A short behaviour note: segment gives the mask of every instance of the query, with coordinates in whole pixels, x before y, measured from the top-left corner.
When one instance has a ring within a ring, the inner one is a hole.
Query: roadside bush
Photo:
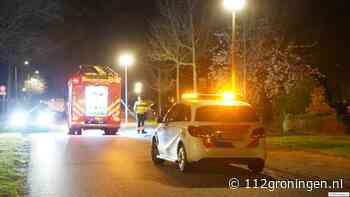
[[[272,106],[273,120],[269,124],[270,130],[278,131],[281,132],[283,128],[283,125],[287,115],[291,115],[293,116],[299,114],[304,114],[306,109],[310,102],[310,93],[316,86],[317,82],[311,78],[306,78],[306,79],[296,82],[296,85],[287,92],[289,93],[279,96],[272,100]]]
[[[326,100],[325,92],[325,88],[321,86],[318,86],[313,89],[311,93],[311,100],[309,105],[306,110],[307,113],[314,113],[319,114],[328,113],[332,113],[335,111],[329,105]]]
[[[307,114],[297,115],[287,114],[283,122],[283,130],[285,135],[304,134],[309,134],[309,135],[313,134],[336,135],[341,135],[345,133],[345,128],[343,124],[338,122],[335,113],[311,113]]]
[[[288,111],[290,112],[285,115],[283,122],[283,128],[284,134],[290,135],[293,134],[320,134],[335,135],[344,134],[344,125],[338,122],[336,116],[334,109],[331,108],[327,102],[325,94],[325,88],[321,86],[310,86],[311,88],[310,95],[308,99],[308,105],[304,101],[303,106],[305,107],[304,110],[297,108],[299,106],[295,105],[296,109]]]
[[[301,114],[305,113],[305,110],[309,104],[311,99],[310,98],[310,94],[316,85],[316,84],[315,80],[311,79],[306,79],[296,83],[296,86],[290,90],[288,94],[285,94],[280,96],[273,101],[274,114],[278,116],[282,116],[283,117],[287,114]]]

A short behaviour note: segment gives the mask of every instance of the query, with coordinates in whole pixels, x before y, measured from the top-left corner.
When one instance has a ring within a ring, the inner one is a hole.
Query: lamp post
[[[235,61],[235,39],[236,13],[244,8],[246,3],[246,0],[224,0],[224,7],[232,12],[232,34],[231,53],[232,79],[232,90],[235,91],[237,87],[236,81],[237,73],[237,67]]]
[[[125,106],[125,126],[129,125],[128,124],[128,66],[132,65],[134,63],[134,59],[133,55],[127,53],[125,54],[124,54],[119,57],[119,61],[120,65],[124,67],[125,71],[125,83],[124,81],[125,87],[125,102],[124,100]]]

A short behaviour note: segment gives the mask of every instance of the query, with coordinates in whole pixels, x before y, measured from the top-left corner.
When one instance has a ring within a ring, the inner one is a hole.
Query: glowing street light
[[[133,55],[128,53],[124,54],[119,57],[119,61],[120,65],[125,66],[129,66],[133,64],[135,60],[134,59]]]
[[[119,56],[119,64],[125,68],[125,102],[124,100],[125,106],[125,126],[127,126],[128,122],[128,66],[133,65],[135,60],[133,55],[129,53],[126,53]]]
[[[236,83],[237,67],[235,63],[235,44],[234,46],[235,40],[235,30],[236,16],[236,12],[237,12],[243,9],[246,5],[246,0],[224,0],[223,2],[223,6],[228,10],[232,12],[232,38],[231,55],[232,73],[232,90],[235,91],[236,91],[237,87],[236,88]]]
[[[29,65],[29,61],[24,61],[24,65]]]
[[[229,10],[232,11],[239,11],[243,9],[244,9],[244,8],[246,4],[246,0],[224,0],[224,7]]]
[[[134,88],[134,92],[139,95],[142,93],[143,84],[139,82],[137,82],[136,84],[135,82]]]

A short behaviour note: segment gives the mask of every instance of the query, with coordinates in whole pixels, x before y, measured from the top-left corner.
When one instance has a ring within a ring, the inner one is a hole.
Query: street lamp
[[[236,17],[236,13],[244,8],[246,4],[246,0],[224,0],[223,4],[226,9],[232,12],[232,33],[231,54],[232,73],[232,90],[235,91],[237,87],[236,88],[236,84],[237,68],[235,62],[235,29]]]
[[[142,92],[143,84],[139,82],[137,82],[136,84],[135,82],[134,88],[134,92],[138,95],[140,95]]]
[[[224,7],[229,10],[232,11],[237,11],[241,10],[245,7],[246,1],[244,0],[224,0]]]
[[[119,64],[125,68],[125,102],[124,100],[125,106],[125,126],[127,126],[128,122],[128,66],[132,65],[134,62],[135,61],[133,55],[128,53],[124,53],[126,54],[122,54],[119,58]]]
[[[24,61],[24,65],[29,65],[29,61]]]

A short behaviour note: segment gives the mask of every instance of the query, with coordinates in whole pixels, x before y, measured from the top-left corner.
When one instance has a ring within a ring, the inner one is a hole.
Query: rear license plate
[[[89,124],[104,124],[105,122],[103,118],[93,118],[95,119],[91,119],[86,122]]]

